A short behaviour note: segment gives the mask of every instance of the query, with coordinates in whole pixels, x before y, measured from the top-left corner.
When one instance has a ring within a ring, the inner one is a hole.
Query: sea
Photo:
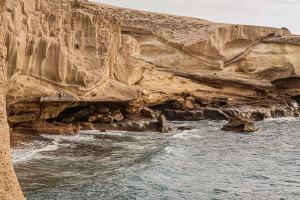
[[[170,122],[174,130],[166,134],[151,132],[135,132],[113,131],[101,132],[93,130],[89,131],[83,131],[76,136],[42,135],[44,140],[35,141],[25,148],[12,150],[13,159],[16,172],[27,200],[186,200],[239,200],[243,199],[258,200],[300,200],[300,118],[280,118],[263,121],[256,124],[261,130],[251,134],[224,132],[220,130],[226,122],[208,120],[193,122]],[[175,127],[189,126],[191,130],[178,131]]]

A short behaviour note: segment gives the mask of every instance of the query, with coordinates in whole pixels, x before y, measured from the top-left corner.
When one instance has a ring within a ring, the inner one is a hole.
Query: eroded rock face
[[[11,159],[10,146],[10,142],[9,127],[7,122],[6,103],[6,88],[5,61],[7,50],[5,45],[6,31],[0,23],[0,199],[9,200],[20,200],[25,199],[23,195],[12,165]],[[0,1],[0,12],[2,12],[5,5],[5,1]],[[1,17],[0,20],[1,23]]]
[[[299,64],[300,40],[298,36],[291,35],[288,30],[253,26],[221,24],[198,19],[143,12],[90,3],[85,1],[13,0],[9,0],[4,9],[3,20],[4,27],[7,31],[6,44],[8,55],[6,59],[7,75],[10,79],[8,100],[17,100],[21,98],[46,97],[53,96],[63,91],[76,100],[108,100],[129,101],[137,99],[140,95],[146,104],[159,104],[184,92],[198,93],[198,97],[205,95],[213,97],[221,94],[228,95],[254,96],[273,87],[271,81],[296,75],[300,73]],[[195,109],[190,99],[183,102],[186,109]]]
[[[8,31],[7,44],[9,55],[7,60],[8,76],[10,77],[19,72],[37,78],[62,84],[67,86],[72,84],[88,88],[92,87],[97,83],[110,77],[109,73],[116,61],[116,53],[119,49],[121,36],[119,23],[105,14],[100,14],[85,13],[72,8],[71,4],[64,3],[64,7],[58,7],[59,4],[49,1],[40,1],[40,6],[29,7],[29,1],[27,0],[20,4],[16,0],[14,5],[8,6],[12,15],[23,20],[19,22],[14,19],[8,19],[8,25],[13,29]]]
[[[0,79],[1,111],[0,148],[1,152],[0,165],[0,199],[23,199],[10,163],[8,132],[5,108],[6,97],[10,123],[30,123],[57,119],[70,121],[93,122],[104,121],[108,123],[125,121],[131,115],[139,115],[144,107],[159,107],[169,119],[199,120],[204,118],[225,119],[237,116],[247,118],[263,119],[269,117],[294,116],[299,113],[298,102],[292,101],[292,98],[299,102],[300,91],[299,87],[300,65],[300,37],[292,34],[286,29],[279,29],[255,26],[221,24],[199,19],[144,12],[91,3],[84,0],[0,0]],[[86,104],[100,104],[104,102],[112,105],[93,109],[86,109]],[[134,127],[138,130],[152,125],[137,124],[125,126],[129,129]],[[120,107],[120,113],[114,108],[113,103],[127,104]],[[75,115],[69,115],[76,107],[81,107]]]

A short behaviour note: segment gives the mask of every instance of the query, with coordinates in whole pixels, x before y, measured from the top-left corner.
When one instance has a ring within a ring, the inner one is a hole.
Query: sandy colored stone
[[[199,19],[138,11],[82,1],[61,0],[57,1],[39,0],[35,2],[28,0],[11,0],[7,2],[4,19],[7,32],[8,56],[6,64],[10,81],[8,88],[8,101],[26,98],[40,97],[52,99],[64,99],[56,96],[63,91],[69,99],[78,100],[86,100],[131,101],[142,95],[145,102],[151,104],[161,103],[169,98],[176,98],[176,94],[186,91],[214,91],[221,93],[243,95],[252,95],[256,92],[254,86],[265,86],[274,80],[296,74],[300,74],[299,52],[300,48],[299,37],[290,34],[288,30],[256,26],[222,24]],[[225,85],[217,86],[214,80],[224,80]],[[237,83],[232,85],[232,79]],[[25,6],[23,10],[21,1]],[[10,16],[16,16],[13,20]]]

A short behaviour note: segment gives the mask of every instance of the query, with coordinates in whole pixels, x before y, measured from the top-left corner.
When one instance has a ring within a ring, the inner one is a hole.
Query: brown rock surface
[[[158,117],[159,113],[158,113],[153,110],[149,108],[144,107],[141,111],[141,113],[144,117],[154,119]]]
[[[170,129],[169,124],[168,126],[168,122],[166,118],[163,114],[161,114],[158,119],[158,130],[162,133],[168,133]]]
[[[221,129],[224,131],[244,132],[254,132],[260,130],[255,126],[255,122],[253,120],[238,118],[233,118],[235,119],[231,119],[228,124],[227,124]]]
[[[0,199],[9,200],[24,199],[11,164],[9,145],[9,135],[6,114],[6,100],[8,105],[10,123],[29,122],[42,120],[67,119],[67,113],[81,107],[77,114],[69,117],[69,121],[88,119],[92,116],[98,116],[97,110],[85,110],[85,103],[125,103],[118,107],[122,115],[139,113],[144,106],[149,107],[184,98],[186,111],[174,111],[169,115],[192,119],[200,119],[206,116],[225,120],[228,114],[239,115],[239,111],[244,104],[248,106],[242,114],[248,117],[258,112],[268,116],[296,115],[300,107],[282,108],[280,101],[293,98],[299,101],[300,91],[299,87],[300,65],[300,36],[290,34],[288,30],[256,26],[215,23],[206,20],[131,10],[77,0],[0,0],[0,143]],[[199,110],[201,106],[222,107],[226,104],[227,108],[204,108],[199,111],[193,111],[194,107]],[[267,106],[262,105],[266,99],[270,100]],[[197,101],[197,106],[193,105],[193,98]],[[289,106],[288,100],[283,106]],[[118,120],[122,120],[119,112]],[[187,94],[194,97],[187,98]],[[260,115],[256,118],[265,118]],[[109,113],[101,114],[110,116]]]
[[[57,135],[73,135],[77,134],[80,130],[80,129],[79,125],[75,124],[61,123],[54,122],[56,123],[38,122],[34,123],[30,122],[31,123],[22,123],[20,124],[16,127],[12,127],[13,131],[23,133],[21,134],[36,135],[42,134]]]

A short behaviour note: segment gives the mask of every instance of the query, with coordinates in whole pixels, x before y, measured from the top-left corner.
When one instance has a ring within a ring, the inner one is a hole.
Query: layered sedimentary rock
[[[54,98],[62,93],[72,99],[82,101],[130,101],[142,97],[146,104],[159,104],[168,99],[176,99],[181,92],[196,93],[214,93],[237,96],[254,96],[258,93],[275,88],[271,81],[299,75],[299,37],[291,34],[288,30],[262,27],[238,25],[220,24],[198,19],[143,12],[89,3],[85,1],[16,1],[7,2],[5,16],[5,25],[7,32],[6,44],[8,55],[6,59],[8,83],[8,98],[11,102],[36,98]],[[293,88],[296,96],[298,88]]]
[[[1,96],[0,109],[0,154],[0,199],[23,199],[10,163],[8,126],[6,119],[6,107],[11,128],[18,129],[39,130],[52,132],[58,130],[55,126],[64,127],[56,132],[76,131],[81,127],[90,128],[95,126],[107,128],[140,129],[153,126],[152,120],[142,124],[132,123],[142,119],[162,116],[161,111],[168,119],[199,120],[204,118],[219,119],[230,119],[237,117],[259,120],[270,117],[293,116],[299,114],[300,88],[300,37],[292,34],[285,28],[280,29],[265,27],[215,23],[205,20],[125,9],[77,0],[0,0],[1,23],[0,38],[0,92]],[[118,124],[112,127],[107,124]]]

